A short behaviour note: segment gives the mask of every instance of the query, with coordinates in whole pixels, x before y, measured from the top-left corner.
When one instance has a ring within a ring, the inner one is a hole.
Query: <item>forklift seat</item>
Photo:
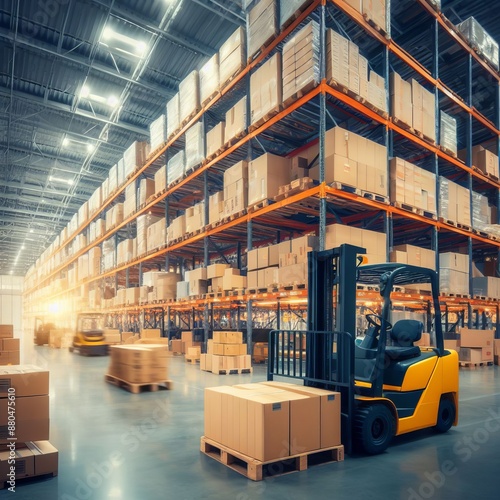
[[[420,356],[420,349],[418,346],[414,346],[413,343],[420,340],[423,332],[424,326],[422,322],[415,320],[403,319],[405,320],[399,320],[393,327],[390,333],[393,341],[395,345],[386,347],[386,354],[391,360],[398,361],[415,357]]]

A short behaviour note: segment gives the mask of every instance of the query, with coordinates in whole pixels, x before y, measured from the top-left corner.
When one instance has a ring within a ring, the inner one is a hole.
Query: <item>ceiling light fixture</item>
[[[89,87],[84,85],[80,91],[80,98],[91,100],[100,104],[108,105],[113,108],[117,107],[119,104],[119,99],[114,96],[110,96],[106,98],[102,96],[92,93]]]
[[[100,43],[106,46],[109,50],[113,50],[132,57],[141,57],[146,54],[148,46],[146,42],[137,40],[129,36],[120,33],[107,26],[104,29],[102,33]]]
[[[73,185],[74,181],[73,179],[65,179],[52,176],[50,176],[48,181],[55,182],[65,183],[69,185]],[[43,203],[43,200],[42,201]]]
[[[63,138],[62,145],[63,147],[67,147],[71,145],[72,144],[76,144],[84,146],[87,151],[87,152],[92,153],[95,149],[95,144],[92,143],[79,140],[66,136]]]

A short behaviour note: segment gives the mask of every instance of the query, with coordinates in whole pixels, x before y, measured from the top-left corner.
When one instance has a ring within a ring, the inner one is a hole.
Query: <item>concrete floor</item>
[[[182,358],[172,358],[170,374],[175,390],[134,395],[104,382],[103,378],[109,358],[86,358],[61,350],[27,346],[23,360],[50,369],[51,442],[59,449],[59,476],[51,479],[18,484],[15,497],[20,500],[64,500],[111,499],[115,500],[194,499],[307,499],[324,496],[340,499],[374,498],[419,500],[431,498],[442,499],[499,498],[500,480],[499,466],[500,434],[500,372],[497,366],[461,372],[460,425],[442,436],[427,431],[397,439],[385,454],[373,457],[347,457],[344,462],[313,467],[306,471],[278,477],[255,483],[198,452],[203,430],[203,387],[265,380],[265,367],[257,367],[252,375],[217,376],[200,371],[199,367],[186,364]]]

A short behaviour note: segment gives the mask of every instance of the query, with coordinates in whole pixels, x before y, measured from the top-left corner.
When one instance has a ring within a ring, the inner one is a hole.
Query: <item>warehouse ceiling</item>
[[[199,69],[237,27],[245,23],[241,0],[0,0],[0,274],[23,274],[67,223],[78,208],[89,197],[133,141],[148,139],[148,124],[164,112],[166,101],[177,91],[179,82],[193,69]],[[443,0],[443,11],[455,23],[474,14],[496,40],[500,40],[499,14],[489,1]]]
[[[199,69],[238,26],[245,24],[240,1],[217,0],[0,0],[0,274],[23,274],[66,224],[78,208],[105,178],[110,167],[118,161],[126,147],[134,141],[148,139],[148,125],[164,112],[167,100],[177,91],[179,82],[193,69]]]

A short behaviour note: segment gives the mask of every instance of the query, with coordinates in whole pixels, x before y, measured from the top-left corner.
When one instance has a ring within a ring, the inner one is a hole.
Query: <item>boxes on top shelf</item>
[[[199,72],[195,70],[188,74],[179,84],[179,114],[180,124],[182,125],[187,119],[200,110],[199,76]]]
[[[205,64],[199,71],[200,85],[200,100],[202,104],[208,101],[217,94],[220,86],[219,75],[219,54],[215,53]]]
[[[470,17],[457,25],[458,31],[463,34],[465,38],[469,41],[470,45],[477,50],[492,64],[494,68],[499,69],[499,45],[483,28],[474,17]]]
[[[123,159],[124,161],[124,170],[126,179],[138,169],[143,166],[149,154],[149,143],[136,141],[128,147],[124,153]]]
[[[287,41],[283,48],[283,102],[312,83],[315,85],[319,83],[320,76],[319,65],[320,56],[319,37],[319,24],[315,21],[311,21],[293,37]]]
[[[257,122],[274,110],[282,103],[282,75],[281,54],[278,52],[259,67],[250,77],[250,101],[251,123],[253,124]]]
[[[180,128],[180,102],[179,93],[176,93],[168,102],[166,106],[167,130],[167,140]]]
[[[245,32],[244,28],[240,27],[222,44],[219,50],[219,69],[220,85],[222,89],[230,80],[234,76],[244,68],[246,64],[246,49]]]
[[[271,38],[277,34],[278,16],[276,0],[260,0],[246,15],[248,58],[255,55],[261,47],[267,44]]]

